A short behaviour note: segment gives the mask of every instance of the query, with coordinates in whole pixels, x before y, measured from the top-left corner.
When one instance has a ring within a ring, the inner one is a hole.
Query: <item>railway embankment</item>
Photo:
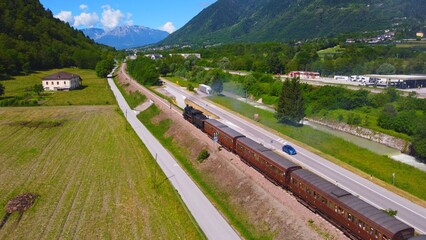
[[[351,125],[345,123],[325,120],[321,119],[305,118],[310,122],[312,122],[324,126],[328,127],[332,129],[344,132],[372,141],[382,144],[391,148],[397,149],[403,153],[409,154],[412,143],[406,140],[402,139],[392,136],[363,127]]]

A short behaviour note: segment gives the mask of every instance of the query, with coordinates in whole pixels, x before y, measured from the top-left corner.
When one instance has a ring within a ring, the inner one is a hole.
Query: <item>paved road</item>
[[[180,195],[189,210],[209,240],[210,239],[241,239],[238,235],[222,216],[187,175],[168,152],[142,124],[137,118],[137,113],[130,108],[111,78],[109,78],[108,81],[120,107],[132,127],[151,153],[153,157],[157,156],[157,162],[171,183]]]
[[[297,150],[298,154],[294,156],[287,156],[302,166],[334,183],[376,207],[382,209],[392,209],[398,211],[397,218],[412,226],[420,233],[426,234],[426,209],[407,200],[377,185],[318,156],[292,143],[291,144]],[[267,147],[280,150],[283,144],[288,141],[279,137],[256,125],[216,106],[213,104],[202,99],[202,97],[182,90],[174,85],[166,82],[168,88],[175,88],[174,91],[180,91],[182,95],[216,115],[220,117],[223,122],[232,128],[261,143]],[[396,181],[398,180],[398,176],[396,176]]]

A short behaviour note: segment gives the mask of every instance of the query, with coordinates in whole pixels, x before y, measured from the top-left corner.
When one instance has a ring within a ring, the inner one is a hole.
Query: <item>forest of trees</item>
[[[128,64],[127,69],[131,76],[141,84],[151,86],[157,84],[159,79],[160,74],[155,61],[145,57],[139,57],[135,60],[129,61]]]
[[[334,38],[318,39],[301,43],[283,43],[231,44],[220,46],[193,50],[201,54],[202,58],[200,65],[210,67],[225,68],[229,70],[252,71],[263,73],[284,74],[295,70],[316,71],[320,72],[322,76],[345,75],[356,75],[380,73],[397,74],[409,74],[422,73],[426,72],[426,52],[424,50],[418,50],[398,47],[393,44],[383,45],[353,44],[345,44],[345,39]],[[329,49],[334,47],[337,49],[328,53],[321,54],[319,50]],[[389,65],[392,69],[388,72],[383,72],[383,70],[389,69]],[[387,65],[388,68],[383,67]]]
[[[115,51],[113,48],[97,44],[88,38],[80,31],[74,29],[67,24],[55,18],[50,10],[45,10],[43,6],[38,1],[34,0],[27,1],[21,0],[13,1],[0,1],[0,79],[19,74],[28,74],[36,70],[40,70],[75,66],[79,68],[95,69],[97,62],[103,59],[110,59],[114,58]]]

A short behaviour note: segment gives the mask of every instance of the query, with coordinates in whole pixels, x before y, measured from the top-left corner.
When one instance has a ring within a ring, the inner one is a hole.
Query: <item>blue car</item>
[[[295,149],[291,146],[287,144],[283,146],[282,149],[283,151],[290,155],[295,155],[297,153]]]

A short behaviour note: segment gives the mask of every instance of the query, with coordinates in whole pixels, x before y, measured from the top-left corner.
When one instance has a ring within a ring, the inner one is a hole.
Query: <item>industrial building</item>
[[[426,75],[382,75],[373,74],[369,75],[365,75],[370,78],[370,81],[368,85],[382,86],[384,87],[393,86],[397,88],[403,89],[412,88],[419,88],[426,87]]]

